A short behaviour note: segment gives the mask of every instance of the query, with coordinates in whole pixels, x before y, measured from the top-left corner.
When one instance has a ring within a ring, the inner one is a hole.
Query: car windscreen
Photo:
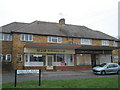
[[[102,67],[103,67],[107,64],[105,63],[104,63],[99,66]]]

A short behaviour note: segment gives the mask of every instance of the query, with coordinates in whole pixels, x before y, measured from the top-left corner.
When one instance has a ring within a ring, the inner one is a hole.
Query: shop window
[[[29,58],[29,55],[27,54],[25,54],[25,62],[28,62]]]
[[[60,54],[61,55],[57,55],[57,62],[62,62],[64,59],[64,55]]]
[[[77,54],[77,65],[91,65],[91,55],[89,54]]]
[[[64,58],[65,62],[67,66],[70,66],[74,64],[73,59],[73,55],[69,54],[67,55],[65,55]]]
[[[21,39],[23,41],[32,41],[33,39],[33,35],[27,34],[21,34],[20,40]]]
[[[92,44],[92,40],[90,39],[81,39],[81,44],[90,45]]]
[[[73,59],[74,61],[73,56],[74,55],[68,54],[64,55],[66,54],[57,54],[56,57],[57,57],[56,61],[54,65],[60,66],[67,65],[65,66],[70,66],[74,64]],[[64,63],[64,64],[63,65],[63,63]]]
[[[5,61],[10,62],[11,60],[11,54],[3,54],[3,58],[2,56],[3,61]]]
[[[12,39],[12,35],[10,34],[0,33],[0,40],[11,41]]]
[[[45,55],[39,54],[25,54],[25,65],[34,66],[41,66],[45,65],[45,57],[46,59]]]
[[[53,43],[61,43],[61,37],[58,37],[48,36],[48,42]]]
[[[30,55],[30,62],[43,62],[43,56],[41,55]]]
[[[102,40],[102,45],[105,46],[109,46],[109,40]]]
[[[22,61],[22,56],[23,55],[19,54],[17,56],[17,61],[20,62]]]

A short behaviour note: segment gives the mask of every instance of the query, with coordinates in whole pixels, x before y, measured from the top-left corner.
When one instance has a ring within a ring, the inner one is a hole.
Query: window
[[[109,46],[109,41],[107,40],[102,40],[102,45],[105,46]]]
[[[11,54],[3,54],[2,56],[2,60],[5,61],[6,61],[10,62],[11,60]]]
[[[6,34],[0,33],[0,40],[2,40],[11,41],[12,39],[12,38],[11,34]]]
[[[19,54],[17,56],[17,61],[20,62],[22,61],[22,56],[23,55]]]
[[[117,64],[113,64],[113,67],[118,67],[118,65]]]
[[[44,58],[44,57],[45,56],[36,54],[34,55],[30,55],[30,62],[43,62]]]
[[[45,55],[41,54],[36,54],[38,53],[34,54],[35,53],[31,54],[33,53],[29,54],[25,54],[25,66],[45,66],[45,59],[46,59]]]
[[[81,39],[81,44],[90,45],[92,44],[92,40],[90,39]]]
[[[48,42],[53,43],[61,43],[61,37],[58,37],[48,36]]]
[[[115,65],[111,64],[107,67],[109,68],[113,68],[114,66]]]
[[[57,57],[57,62],[61,62],[64,61],[64,55],[60,54],[58,54]]]
[[[56,54],[58,55],[54,55],[57,57],[53,59],[56,59],[54,63],[54,66],[62,66],[62,64],[60,63],[64,62],[66,66],[70,66],[74,65],[74,61],[73,63],[74,58],[72,54]]]
[[[33,36],[28,34],[21,34],[21,38],[19,38],[23,41],[32,41]]]
[[[114,40],[113,46],[116,47],[118,46],[118,43],[115,41]]]

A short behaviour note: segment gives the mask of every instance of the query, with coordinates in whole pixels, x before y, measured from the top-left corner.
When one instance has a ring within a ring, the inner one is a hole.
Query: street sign
[[[33,74],[34,73],[39,74],[39,80],[38,78],[39,82],[39,87],[41,84],[41,70],[40,69],[36,69],[35,71],[35,69],[31,69],[19,70],[16,69],[15,72],[15,78],[14,87],[16,87],[17,79],[17,75],[24,74]]]
[[[17,74],[24,74],[35,73],[39,73],[39,70],[17,70]]]

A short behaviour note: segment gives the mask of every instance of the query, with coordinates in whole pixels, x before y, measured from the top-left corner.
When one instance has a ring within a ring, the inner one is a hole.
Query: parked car
[[[109,74],[116,73],[120,75],[120,66],[116,63],[102,63],[101,65],[93,67],[93,69],[92,67],[93,73],[98,74],[104,75],[105,74]]]

